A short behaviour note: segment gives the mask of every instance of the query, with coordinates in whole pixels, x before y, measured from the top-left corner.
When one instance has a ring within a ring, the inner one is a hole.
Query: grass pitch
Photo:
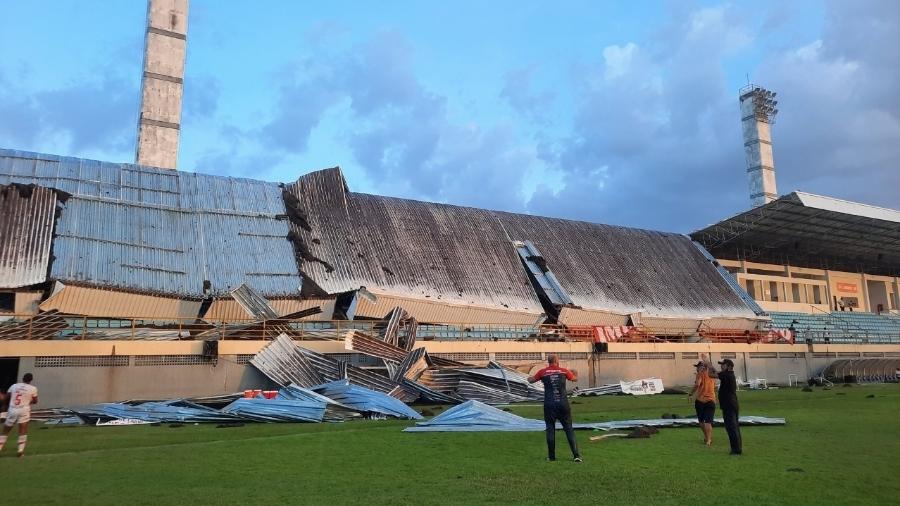
[[[26,458],[15,459],[13,437],[0,457],[3,504],[335,504],[590,504],[898,504],[900,484],[900,386],[884,384],[803,392],[798,389],[740,393],[742,414],[784,416],[788,423],[783,427],[744,427],[744,456],[729,456],[725,429],[715,428],[713,447],[704,447],[699,428],[663,429],[651,439],[588,441],[591,431],[577,431],[585,462],[579,465],[561,458],[569,454],[561,431],[557,438],[559,462],[546,463],[543,433],[401,433],[410,422],[361,421],[339,424],[260,424],[229,428],[201,425],[172,428],[165,426],[39,428],[33,425]],[[690,415],[693,406],[682,396],[576,398],[572,404],[576,421],[598,421],[631,418],[655,418],[666,412]],[[517,414],[540,418],[540,406],[513,406]]]

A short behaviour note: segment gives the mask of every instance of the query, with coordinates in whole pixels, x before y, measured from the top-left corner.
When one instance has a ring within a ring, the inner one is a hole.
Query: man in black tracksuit
[[[549,355],[548,360],[548,366],[540,370],[527,380],[531,383],[542,381],[544,388],[544,416],[546,428],[546,438],[548,450],[548,461],[555,461],[555,442],[556,422],[559,421],[565,432],[575,462],[582,462],[572,425],[571,412],[566,393],[566,381],[576,381],[578,376],[575,372],[559,366],[557,355]]]
[[[717,363],[721,366],[721,370],[715,374],[720,379],[720,384],[718,392],[719,403],[723,413],[724,424],[728,434],[732,455],[738,455],[742,454],[742,441],[739,424],[739,406],[736,392],[737,388],[735,376],[733,371],[734,367],[733,361],[729,359],[725,359]]]

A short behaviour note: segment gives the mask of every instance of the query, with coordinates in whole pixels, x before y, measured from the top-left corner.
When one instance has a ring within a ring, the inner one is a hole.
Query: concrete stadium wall
[[[33,372],[40,392],[40,407],[57,407],[132,399],[150,399],[218,395],[253,388],[273,388],[270,382],[248,363],[249,358],[265,345],[267,341],[219,341],[219,358],[209,361],[202,357],[202,342],[104,341],[0,341],[0,357],[20,357],[18,373]],[[559,353],[562,364],[579,372],[578,386],[587,387],[654,376],[661,378],[666,386],[690,385],[693,381],[694,367],[700,353],[708,353],[714,362],[728,357],[735,361],[737,376],[746,379],[765,378],[771,383],[786,384],[791,373],[801,382],[817,374],[832,361],[845,358],[900,357],[900,345],[782,345],[642,343],[638,344],[610,343],[608,353],[593,354],[589,343],[431,341],[422,343],[430,353],[474,364],[495,360],[527,373],[542,367],[548,353]],[[302,345],[318,352],[348,356],[343,341],[303,341]],[[349,355],[354,364],[373,365],[359,355]]]
[[[35,357],[22,357],[19,367],[20,375],[32,371],[39,391],[40,408],[60,407],[136,399],[161,399],[215,395],[236,392],[252,388],[274,388],[270,381],[253,367],[237,363],[235,356],[220,356],[218,361],[202,365],[135,365],[135,357],[131,357],[127,366],[86,365],[70,367],[62,366],[38,366]]]

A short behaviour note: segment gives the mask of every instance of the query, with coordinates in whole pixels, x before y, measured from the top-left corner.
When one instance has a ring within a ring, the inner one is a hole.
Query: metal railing
[[[50,313],[37,315],[17,314],[0,315],[0,339],[69,340],[270,340],[285,332],[295,340],[340,340],[349,331],[355,330],[373,334],[382,333],[387,322],[379,320],[325,320],[281,319],[258,321],[249,318],[208,321],[195,318],[100,318]],[[423,341],[559,341],[594,342],[594,327],[589,325],[568,326],[552,324],[512,324],[431,323],[417,325],[416,338]],[[702,325],[656,329],[640,325],[631,327],[616,343],[690,343],[703,342],[764,343],[767,330],[747,331],[736,329],[714,329]],[[900,343],[900,335],[890,336],[851,332],[842,329],[814,330],[796,329],[796,342],[865,344],[870,343]],[[407,328],[400,327],[400,336],[406,337]]]

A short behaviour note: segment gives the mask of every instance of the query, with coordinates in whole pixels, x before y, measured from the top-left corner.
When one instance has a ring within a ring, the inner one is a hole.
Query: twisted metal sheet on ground
[[[500,431],[515,432],[528,431],[533,432],[545,430],[545,424],[543,420],[525,418],[499,409],[478,401],[472,400],[449,409],[440,415],[423,422],[417,422],[415,426],[404,429],[405,432],[457,432]],[[629,420],[593,423],[577,423],[572,425],[576,429],[619,430],[648,426],[657,427],[674,427],[697,426],[697,419],[651,419],[647,420]],[[785,425],[785,419],[753,416],[741,416],[740,421],[741,425]],[[716,423],[721,424],[722,420],[717,418]],[[562,427],[557,423],[557,429]]]
[[[250,359],[250,363],[277,384],[284,386],[294,384],[303,387],[309,387],[323,383],[325,379],[311,363],[290,338],[280,335]]]
[[[224,413],[232,415],[248,420],[258,422],[323,422],[325,414],[327,403],[322,401],[299,399],[276,399],[254,398],[240,398],[221,410]]]
[[[364,412],[399,418],[420,420],[423,416],[399,400],[386,394],[352,384],[347,380],[340,380],[313,387],[314,391],[352,408]]]
[[[418,397],[417,393],[380,374],[345,363],[296,345],[291,339],[284,335],[280,335],[252,358],[249,362],[278,384],[284,386],[292,383],[307,388],[324,383],[348,378],[351,383],[384,393],[406,402],[412,402]]]
[[[180,422],[184,423],[223,422],[232,422],[241,419],[236,416],[184,400],[171,400],[159,402],[155,401],[131,404],[125,403],[104,403],[75,408],[70,410],[86,423],[92,425],[118,419],[128,419],[163,423]]]
[[[390,378],[404,386],[407,392],[416,392],[424,402],[447,403],[455,403],[460,402],[460,398],[452,393],[434,391],[426,385],[417,381],[433,364],[431,359],[424,348],[418,348],[410,352],[372,337],[360,331],[349,331],[344,342],[346,349],[369,355],[383,360],[388,371]],[[394,360],[400,359],[399,363]]]
[[[387,343],[408,351],[414,346],[416,339],[416,335],[418,328],[418,323],[416,319],[410,316],[406,310],[398,306],[391,311],[386,319],[387,323],[383,336],[383,341]],[[405,336],[400,333],[401,327],[406,329]]]
[[[533,397],[527,397],[514,394],[510,392],[488,386],[468,380],[460,380],[455,391],[459,397],[469,400],[475,400],[493,405],[502,404],[508,404],[518,402],[525,402],[531,400],[537,400]]]
[[[345,349],[351,351],[355,351],[384,360],[390,360],[396,362],[401,362],[405,359],[409,352],[389,343],[368,335],[363,332],[356,330],[350,330],[345,336]]]
[[[354,418],[358,418],[362,416],[359,411],[309,389],[304,388],[291,384],[279,390],[276,399],[293,400],[302,400],[314,402],[321,402],[325,403],[325,412],[323,420],[329,422],[338,422]]]
[[[418,348],[409,352],[396,368],[391,376],[395,381],[399,381],[404,378],[415,382],[430,365],[430,362],[425,348]]]
[[[465,400],[457,395],[454,390],[446,391],[440,391],[434,390],[421,383],[404,379],[401,384],[406,388],[417,392],[421,401],[429,403],[444,404],[458,404]]]

